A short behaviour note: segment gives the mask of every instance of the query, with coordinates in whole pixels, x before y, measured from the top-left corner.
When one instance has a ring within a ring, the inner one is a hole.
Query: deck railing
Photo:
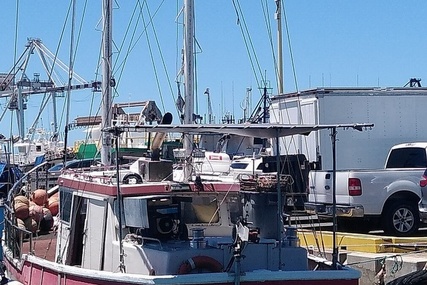
[[[5,224],[5,242],[6,246],[10,249],[13,254],[13,257],[19,259],[23,253],[33,254],[33,247],[32,232],[21,228],[15,223],[6,215],[4,220]],[[24,241],[29,243],[28,252],[23,252],[23,245]]]

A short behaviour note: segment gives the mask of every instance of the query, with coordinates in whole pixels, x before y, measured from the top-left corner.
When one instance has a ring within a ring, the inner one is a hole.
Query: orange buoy
[[[29,214],[29,200],[24,196],[16,196],[14,199],[14,206],[15,216],[20,219],[24,220],[28,218]]]
[[[59,198],[53,196],[48,199],[48,208],[53,216],[56,216],[58,214],[59,210]]]
[[[40,206],[44,206],[46,204],[48,197],[47,191],[44,189],[38,189],[34,191],[31,196],[31,200],[35,203]]]
[[[31,217],[38,223],[42,220],[44,215],[43,208],[42,206],[35,204],[31,204],[29,208],[29,216]]]
[[[20,202],[21,202],[29,206],[29,202],[28,198],[22,195],[17,195],[19,196],[14,197],[14,201],[15,203]]]
[[[40,231],[47,232],[51,230],[54,224],[53,216],[48,208],[43,208],[43,218],[40,222],[39,225]]]

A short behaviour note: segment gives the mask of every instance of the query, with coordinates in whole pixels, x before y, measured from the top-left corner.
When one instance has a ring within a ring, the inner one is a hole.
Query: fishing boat
[[[246,284],[358,284],[361,273],[338,263],[336,259],[330,261],[308,254],[307,249],[300,247],[296,228],[285,226],[283,211],[284,194],[293,180],[292,176],[279,174],[279,161],[275,164],[278,170],[268,180],[256,175],[242,175],[239,180],[207,181],[184,171],[184,181],[173,181],[173,162],[155,157],[141,157],[130,165],[119,165],[119,141],[122,134],[130,131],[156,133],[152,144],[158,146],[168,133],[184,133],[184,156],[189,159],[193,150],[191,137],[198,134],[231,134],[246,137],[259,137],[276,141],[275,153],[279,159],[279,137],[309,133],[314,130],[344,128],[362,128],[364,125],[285,125],[265,124],[195,125],[192,120],[191,87],[191,80],[187,81],[185,118],[183,124],[135,125],[111,125],[110,71],[111,47],[104,50],[103,100],[101,166],[84,169],[67,169],[58,177],[58,186],[48,191],[33,190],[25,185],[28,179],[37,169],[30,170],[10,189],[5,206],[5,221],[4,262],[9,278],[23,284],[61,284],[65,285],[84,284]],[[104,39],[112,38],[108,29],[112,6],[112,0],[104,0]],[[186,28],[191,29],[193,0],[185,0]],[[191,45],[193,38],[188,36],[184,58],[192,58]],[[115,165],[110,164],[112,142],[115,142]],[[31,211],[29,199],[34,203]]]
[[[59,217],[56,228],[43,235],[39,234],[34,235],[17,224],[17,197],[27,194],[22,187],[25,177],[15,184],[9,195],[6,210],[4,262],[11,277],[24,284],[234,284],[358,284],[360,272],[342,265],[334,264],[320,258],[310,257],[306,249],[299,246],[296,228],[284,227],[282,204],[283,194],[293,177],[281,176],[270,184],[257,177],[243,177],[238,183],[191,181],[187,183],[171,181],[172,163],[168,161],[155,161],[141,158],[138,162],[141,179],[120,179],[122,171],[127,173],[125,169],[94,169],[77,171],[66,171],[59,179]],[[247,135],[255,132],[269,138],[333,127],[327,126],[227,125],[226,132]],[[158,125],[141,127],[144,131],[161,132],[181,131],[189,133],[196,128],[192,125]],[[199,132],[216,132],[225,131],[214,125],[197,128]],[[109,129],[112,134],[120,134],[126,127],[113,126]]]

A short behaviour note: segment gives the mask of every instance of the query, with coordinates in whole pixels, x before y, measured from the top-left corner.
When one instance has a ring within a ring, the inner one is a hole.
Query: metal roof
[[[143,132],[179,133],[196,134],[231,134],[249,137],[272,138],[288,136],[300,134],[307,135],[314,131],[325,129],[354,129],[362,131],[364,129],[372,128],[375,124],[354,123],[356,124],[341,124],[319,125],[309,125],[305,124],[299,125],[269,124],[217,124],[201,125],[193,124],[171,125],[151,125],[133,126],[133,127],[117,125],[103,130],[110,133],[119,134],[126,131]]]

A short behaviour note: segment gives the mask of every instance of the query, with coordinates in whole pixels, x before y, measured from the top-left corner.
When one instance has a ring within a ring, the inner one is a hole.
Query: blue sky
[[[286,27],[283,21],[283,53],[285,80],[285,92],[320,87],[402,87],[413,77],[424,79],[427,65],[426,51],[427,1],[392,1],[286,0],[283,6],[289,32],[290,48]],[[276,44],[275,4],[274,0],[217,0],[213,1],[195,0],[197,52],[196,67],[197,76],[195,93],[198,101],[198,113],[204,116],[207,112],[205,89],[210,88],[213,111],[217,122],[227,111],[239,118],[243,115],[242,106],[247,88],[251,86],[253,106],[260,97],[261,77],[265,78],[272,94],[277,93],[273,55]],[[140,17],[129,56],[125,56],[136,20],[131,24],[127,38],[125,34],[137,1],[116,1],[115,5],[113,23],[115,74],[118,84],[115,102],[154,100],[163,112],[170,111],[176,117],[174,99],[177,95],[176,76],[180,67],[182,42],[180,19],[177,15],[182,5],[182,0],[141,1],[145,21],[154,24],[147,27],[148,34],[143,32],[143,21]],[[68,64],[70,48],[70,18],[64,27],[70,0],[53,1],[3,0],[0,21],[2,36],[0,43],[0,72],[8,72],[12,67],[15,53],[18,57],[23,51],[28,37],[39,38],[54,53],[57,49],[60,60]],[[74,71],[89,81],[101,79],[96,75],[100,49],[100,34],[101,1],[89,0],[86,4],[86,11],[76,52]],[[87,91],[72,92],[70,119],[96,113],[99,105],[99,96]],[[29,98],[26,119],[28,124],[32,123],[41,99],[41,94]],[[40,79],[46,79],[38,63],[38,58],[33,56],[27,74],[29,78],[37,71],[41,74]],[[76,27],[79,28],[85,1],[79,0],[76,4]],[[53,116],[49,106],[43,114],[43,127],[48,128]],[[12,121],[6,117],[0,123],[0,128],[9,130]],[[74,130],[71,138],[83,138],[82,130]],[[246,44],[250,39],[252,48],[249,54]],[[148,21],[147,6],[154,18]],[[239,5],[242,14],[237,15],[235,5]],[[59,99],[59,108],[63,109],[63,99]],[[290,47],[292,51],[294,70],[291,63]],[[17,2],[19,17],[16,29]],[[265,21],[271,28],[270,35]],[[2,100],[0,111],[5,108]],[[242,28],[247,35],[242,37]],[[59,114],[63,124],[65,119]]]

